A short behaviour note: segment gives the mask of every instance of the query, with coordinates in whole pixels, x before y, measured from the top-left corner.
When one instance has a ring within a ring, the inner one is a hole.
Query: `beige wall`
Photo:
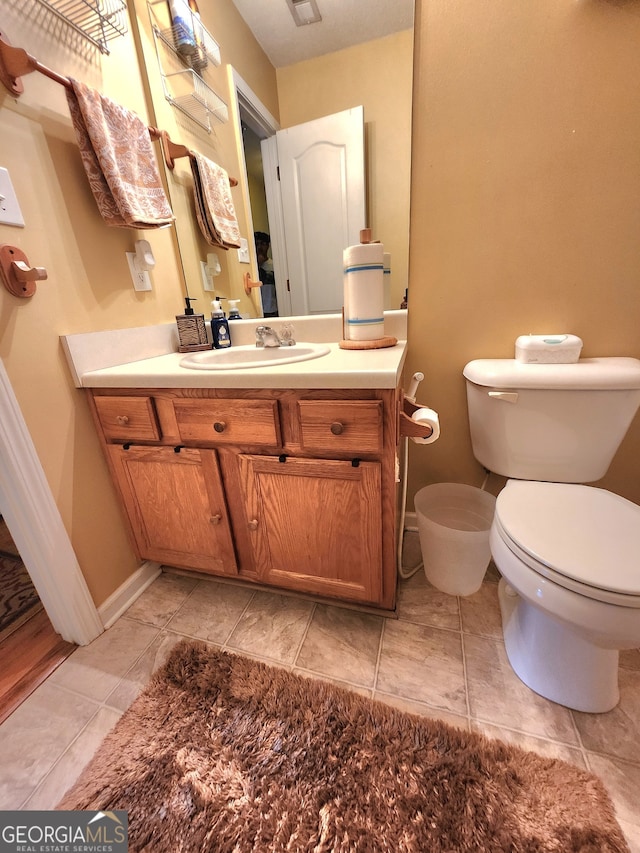
[[[108,228],[99,216],[80,159],[62,87],[35,72],[23,78],[25,93],[16,99],[0,87],[0,165],[8,169],[26,221],[25,229],[0,224],[0,241],[23,248],[33,265],[46,267],[49,275],[31,299],[18,299],[0,287],[0,353],[55,500],[95,602],[99,605],[137,568],[82,391],[74,389],[58,337],[63,334],[168,323],[183,309],[183,276],[173,230],[142,231]],[[155,117],[146,97],[133,34],[110,42],[111,55],[103,58],[32,0],[19,4],[0,0],[0,18],[3,34],[57,72],[80,79],[152,122]],[[224,63],[235,63],[250,86],[277,113],[276,75],[229,0],[207,4],[211,14],[209,25],[220,41]],[[152,291],[140,293],[133,291],[125,256],[139,238],[149,239],[156,257]],[[221,163],[232,175],[238,167],[234,131],[225,125],[214,136]],[[222,97],[230,103],[226,70],[223,66],[214,77]],[[245,221],[241,195],[234,196],[240,221]],[[145,3],[139,4],[141,15],[148,17]],[[178,143],[183,141],[177,130],[172,136]],[[214,30],[217,19],[223,32]],[[182,180],[171,175],[168,182]]]
[[[483,473],[471,456],[461,369],[467,360],[481,356],[511,356],[518,333],[570,331],[585,339],[585,355],[640,355],[640,240],[639,103],[635,81],[640,78],[640,19],[632,3],[554,1],[452,5],[442,0],[418,5],[414,114],[410,276],[410,351],[407,373],[420,368],[427,374],[418,398],[440,410],[443,438],[429,448],[412,445],[410,494],[429,482],[449,480],[480,484]],[[100,604],[137,567],[81,391],[73,388],[59,342],[60,334],[170,322],[182,303],[182,274],[172,231],[139,232],[107,228],[99,218],[78,156],[62,88],[34,73],[25,78],[25,93],[18,100],[0,90],[0,165],[9,169],[27,222],[24,229],[0,225],[0,243],[15,243],[50,274],[31,300],[19,300],[0,288],[0,351],[57,504],[96,603]],[[132,36],[114,41],[110,57],[74,53],[57,26],[50,33],[7,0],[0,0],[3,32],[60,73],[79,77],[150,120]],[[216,15],[224,25],[223,62],[232,62],[275,116],[278,104],[273,71],[247,35],[230,0],[217,0],[206,21],[215,34]],[[348,98],[339,104],[335,91],[348,88],[352,72],[330,81],[328,69],[313,88],[308,76],[306,100],[318,113],[300,116],[289,109],[290,82],[282,73],[283,126],[354,105]],[[640,503],[640,423],[637,419],[604,484]],[[151,241],[157,260],[151,293],[133,292],[124,255],[141,235]],[[394,187],[383,190],[383,180],[404,180],[409,161],[402,133],[387,113],[377,117],[369,142],[378,147],[386,124],[399,134],[401,153],[393,169],[372,178],[377,195],[396,205]],[[396,70],[378,58],[381,75],[367,78],[374,92]],[[385,242],[391,229],[377,211],[373,229]],[[233,171],[232,142],[215,136],[232,161],[223,165]],[[407,226],[402,209],[393,215]]]
[[[462,367],[473,357],[511,357],[518,334],[570,332],[584,339],[583,356],[616,355],[640,357],[640,100],[635,82],[640,78],[640,17],[636,3],[563,0],[496,0],[492,3],[417,1],[410,270],[408,374],[417,369],[426,374],[417,398],[440,411],[443,437],[431,447],[411,446],[410,496],[421,486],[441,480],[481,484],[484,474],[471,455]],[[640,503],[640,417],[636,421],[602,485]]]
[[[408,280],[408,241],[411,170],[411,114],[413,46],[413,31],[406,30],[384,38],[278,69],[277,77],[281,127],[288,127],[360,105],[364,107],[369,219],[374,238],[382,241],[386,251],[391,253],[392,285],[392,307],[399,308]]]

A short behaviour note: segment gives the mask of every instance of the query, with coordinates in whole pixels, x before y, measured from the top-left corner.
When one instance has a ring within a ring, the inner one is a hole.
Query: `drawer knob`
[[[250,530],[256,530],[258,527],[258,521],[257,519],[253,519],[248,522],[248,526]]]
[[[344,430],[344,425],[340,422],[335,422],[331,424],[330,430],[332,434],[337,435],[341,435]]]
[[[223,421],[218,421],[213,424],[213,426],[214,430],[218,433],[223,433],[226,427],[226,423]]]
[[[213,525],[218,525],[220,522],[222,518],[221,514],[217,514],[211,517],[210,518],[210,523]]]
[[[115,417],[118,424],[123,426],[128,424],[129,422],[129,417],[125,415],[119,415]]]

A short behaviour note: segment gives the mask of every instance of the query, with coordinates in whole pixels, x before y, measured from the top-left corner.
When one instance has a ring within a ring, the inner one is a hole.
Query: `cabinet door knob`
[[[218,421],[213,424],[213,426],[214,430],[218,433],[223,433],[226,427],[226,423],[223,421]]]
[[[344,430],[344,425],[340,422],[335,422],[331,424],[330,430],[332,434],[337,435],[341,435]]]
[[[258,521],[257,519],[253,519],[248,522],[248,526],[250,530],[256,530],[258,527]]]
[[[119,425],[127,425],[129,422],[129,417],[125,415],[118,415],[117,417],[116,415],[116,420]]]
[[[220,522],[222,518],[221,514],[217,514],[211,517],[210,518],[210,523],[214,525],[218,525]]]

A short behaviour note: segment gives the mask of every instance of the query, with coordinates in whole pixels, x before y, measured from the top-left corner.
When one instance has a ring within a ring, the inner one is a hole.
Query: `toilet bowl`
[[[618,702],[618,650],[640,647],[640,507],[606,490],[575,484],[509,480],[498,498],[489,541],[493,557],[502,576],[499,591],[505,646],[511,667],[525,684],[546,698],[577,710],[596,713],[611,710]]]
[[[640,646],[640,507],[608,491],[581,484],[598,482],[606,473],[640,406],[640,360],[626,357],[600,357],[567,362],[525,363],[511,359],[476,359],[464,367],[472,448],[475,457],[487,471],[509,478],[498,498],[489,542],[493,558],[503,577],[498,588],[508,660],[521,680],[540,695],[574,709],[595,713],[610,710],[619,700],[617,677],[619,650]],[[629,472],[628,484],[635,484],[634,472]]]

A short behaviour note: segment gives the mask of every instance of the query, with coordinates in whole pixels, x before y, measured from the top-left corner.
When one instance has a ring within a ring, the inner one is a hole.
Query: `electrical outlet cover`
[[[201,278],[204,290],[206,291],[213,292],[214,290],[213,282],[212,278],[209,273],[209,267],[205,261],[200,261]]]
[[[149,274],[146,270],[141,270],[136,264],[136,254],[134,253],[127,252],[126,255],[133,285],[136,291],[148,291],[152,290],[152,286]]]

